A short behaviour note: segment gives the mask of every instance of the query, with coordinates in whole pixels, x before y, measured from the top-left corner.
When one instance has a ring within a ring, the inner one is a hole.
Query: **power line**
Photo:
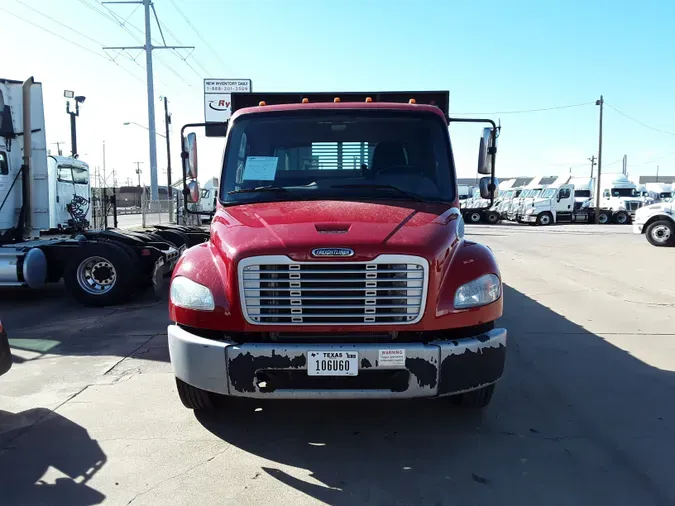
[[[649,125],[638,120],[626,114],[609,104],[609,103],[605,102],[606,105],[621,115],[642,126],[655,131],[666,134],[670,135],[675,136],[675,133],[657,128]]]
[[[170,1],[178,13],[181,15],[188,25],[222,65],[225,71],[229,72],[229,66],[222,60],[220,56],[206,40],[202,36],[186,15],[183,12],[178,5],[175,0],[170,0]]]
[[[100,42],[73,28],[66,24],[61,22],[54,18],[50,15],[46,14],[39,10],[27,4],[21,0],[14,0],[18,3],[42,16],[59,25],[79,35],[100,46],[102,45]]]
[[[649,160],[643,163],[642,165],[645,165],[659,161],[672,156],[675,155],[675,151],[672,152],[667,154],[661,157]]]
[[[86,51],[102,58],[108,61],[112,60],[107,56],[84,46],[48,29],[7,10],[0,6],[0,9],[8,14],[44,31],[45,32],[57,37],[64,41],[76,46]]]
[[[578,107],[594,104],[596,102],[586,102],[584,103],[574,104],[535,109],[523,110],[507,111],[485,112],[473,112],[453,113],[453,115],[485,115],[508,114],[518,114],[538,112],[548,111],[555,110]]]

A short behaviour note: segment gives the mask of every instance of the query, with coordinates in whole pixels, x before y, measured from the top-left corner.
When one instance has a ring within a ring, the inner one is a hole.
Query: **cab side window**
[[[570,189],[568,188],[563,188],[559,191],[558,198],[560,200],[566,199],[570,197]]]
[[[0,152],[0,175],[7,175],[9,174],[8,161],[7,156],[5,152]]]
[[[603,195],[603,197],[608,198],[610,197],[610,193],[609,190],[604,190]]]

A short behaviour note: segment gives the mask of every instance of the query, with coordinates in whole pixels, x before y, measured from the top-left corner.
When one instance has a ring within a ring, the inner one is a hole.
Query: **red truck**
[[[456,404],[478,408],[487,406],[504,369],[507,331],[495,325],[503,310],[501,276],[494,256],[488,247],[465,239],[448,128],[450,122],[488,122],[480,141],[478,168],[482,197],[492,201],[496,192],[495,165],[497,126],[490,120],[448,117],[449,92],[441,92],[317,93],[253,93],[232,95],[233,114],[227,126],[218,204],[210,227],[210,240],[185,251],[174,270],[170,290],[168,340],[171,361],[181,402],[190,409],[210,409],[216,396],[320,399],[448,397]],[[192,124],[182,127],[184,173],[196,176],[197,150],[196,134],[185,131],[213,124]]]

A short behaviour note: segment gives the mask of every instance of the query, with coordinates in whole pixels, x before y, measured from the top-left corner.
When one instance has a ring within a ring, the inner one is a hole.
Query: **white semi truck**
[[[663,183],[646,183],[645,188],[647,191],[649,197],[653,199],[653,203],[656,203],[664,201],[671,201],[673,194],[673,189],[671,184]]]
[[[601,198],[599,208],[611,211],[612,215],[623,217],[624,213],[627,213],[631,219],[635,217],[635,212],[644,204],[637,190],[637,185],[633,182],[624,174],[602,174],[600,182]],[[614,220],[618,223],[623,224],[629,221],[624,221]]]
[[[73,158],[47,156],[42,86],[31,77],[24,82],[0,78],[0,287],[19,287],[38,288],[49,282],[63,281],[68,291],[77,301],[87,305],[101,306],[123,302],[135,291],[150,285],[160,288],[165,274],[169,274],[185,248],[205,241],[209,235],[200,229],[185,227],[162,227],[140,232],[109,230],[92,231],[88,229],[91,213],[88,164]]]
[[[675,201],[670,199],[670,202],[662,202],[643,207],[637,211],[633,225],[633,232],[639,234],[644,234],[649,243],[655,246],[675,246]]]

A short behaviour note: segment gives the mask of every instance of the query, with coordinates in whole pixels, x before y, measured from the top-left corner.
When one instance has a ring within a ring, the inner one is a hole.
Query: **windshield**
[[[208,198],[210,190],[206,189],[202,189],[204,190],[201,190],[201,198]]]
[[[591,196],[591,191],[589,190],[575,190],[574,194],[576,198],[577,197],[586,198],[590,198]]]
[[[550,198],[554,196],[556,192],[556,189],[552,188],[548,188],[550,189],[546,189],[541,196],[544,198]]]
[[[66,165],[59,165],[57,171],[57,178],[59,182],[63,182],[79,184],[88,184],[89,181],[88,170],[83,168]]]
[[[663,199],[666,198],[670,198],[672,197],[672,193],[670,192],[663,192],[659,194],[659,198]]]
[[[530,195],[529,193],[528,198],[535,198],[539,196],[541,194],[542,190],[543,189],[533,189],[535,190],[531,190]]]
[[[411,199],[410,195],[391,191],[390,185],[428,201],[449,202],[454,200],[454,171],[452,166],[446,125],[437,115],[426,113],[415,114],[384,111],[370,112],[340,111],[310,111],[278,114],[268,113],[246,117],[234,122],[229,133],[223,170],[221,199],[226,203],[280,200],[316,199]],[[282,191],[241,191],[264,186],[273,187]],[[344,185],[357,185],[349,188],[337,188]]]
[[[610,190],[613,197],[634,197],[639,196],[638,192],[635,189],[631,188],[614,188]]]
[[[520,195],[521,198],[525,198],[529,197],[529,196],[532,191],[530,190],[523,190]]]

